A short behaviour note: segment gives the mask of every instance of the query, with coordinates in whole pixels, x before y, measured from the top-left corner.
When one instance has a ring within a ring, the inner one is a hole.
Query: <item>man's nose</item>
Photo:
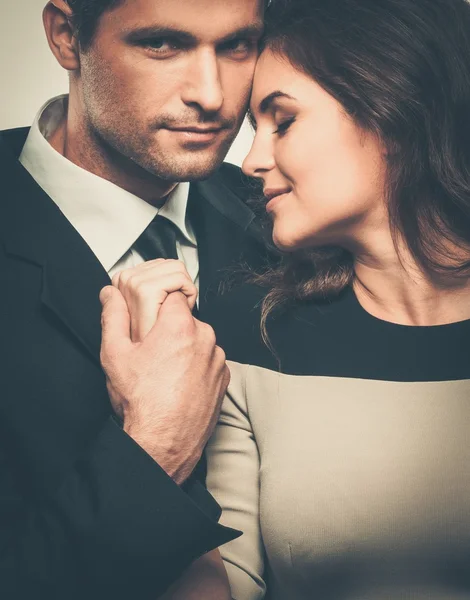
[[[195,53],[194,58],[188,68],[188,80],[183,92],[182,97],[185,104],[193,106],[197,105],[199,109],[206,113],[215,113],[221,110],[224,100],[223,90],[220,79],[219,67],[217,57],[215,51],[210,49],[202,49]]]
[[[248,176],[261,178],[275,167],[275,162],[272,149],[272,143],[269,134],[265,135],[258,131],[255,136],[252,146],[242,165],[243,172]]]

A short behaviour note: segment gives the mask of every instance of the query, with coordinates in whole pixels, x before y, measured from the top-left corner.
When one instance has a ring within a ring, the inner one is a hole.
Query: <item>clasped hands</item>
[[[122,418],[124,430],[180,485],[188,478],[200,457],[217,421],[221,403],[230,379],[224,352],[217,346],[214,332],[210,326],[194,318],[191,312],[196,302],[197,290],[181,261],[157,259],[120,272],[113,277],[112,285],[102,289],[100,296],[102,307],[102,333],[101,362],[106,375],[108,392],[114,412]]]

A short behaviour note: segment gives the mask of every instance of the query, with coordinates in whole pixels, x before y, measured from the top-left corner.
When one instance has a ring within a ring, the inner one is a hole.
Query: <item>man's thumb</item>
[[[169,311],[174,311],[186,313],[191,314],[191,311],[188,305],[188,300],[185,294],[180,291],[176,291],[168,294],[168,295],[162,304],[160,311],[164,311],[165,313]]]
[[[99,296],[102,306],[102,316],[101,320],[102,330],[102,350],[106,352],[108,350],[115,351],[118,347],[131,342],[130,333],[130,317],[126,302],[123,296],[119,290],[112,286],[106,286],[101,291]]]

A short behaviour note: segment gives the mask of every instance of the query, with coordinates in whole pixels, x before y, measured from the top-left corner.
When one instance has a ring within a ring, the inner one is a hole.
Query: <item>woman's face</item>
[[[346,113],[341,105],[311,78],[294,69],[287,60],[265,50],[261,56],[256,69],[251,104],[251,110],[256,121],[256,135],[252,148],[243,165],[245,173],[262,179],[266,198],[273,197],[266,206],[274,221],[273,237],[276,244],[286,250],[311,246],[342,244],[346,246],[358,241],[370,227],[375,228],[384,222],[385,208],[383,198],[385,166],[382,147],[376,137],[360,129]]]

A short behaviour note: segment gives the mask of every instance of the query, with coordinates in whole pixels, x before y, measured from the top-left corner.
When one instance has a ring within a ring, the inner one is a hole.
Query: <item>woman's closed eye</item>
[[[277,129],[272,133],[274,134],[283,135],[295,121],[295,117],[290,117],[277,125]]]

